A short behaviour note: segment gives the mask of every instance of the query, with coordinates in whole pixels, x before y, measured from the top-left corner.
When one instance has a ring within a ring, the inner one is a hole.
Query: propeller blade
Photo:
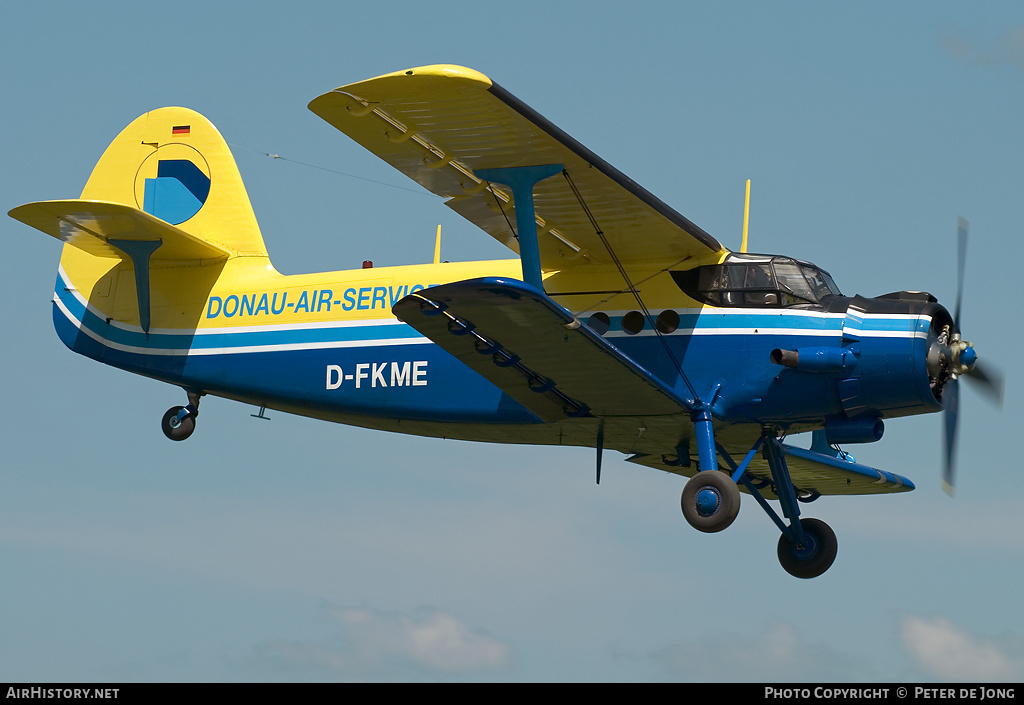
[[[950,379],[946,383],[942,393],[945,436],[945,453],[942,482],[943,489],[951,498],[954,493],[954,482],[956,459],[956,447],[958,423],[959,401],[958,379]]]
[[[960,358],[950,379],[946,381],[942,394],[945,438],[945,451],[942,484],[947,494],[953,496],[956,465],[956,449],[958,429],[959,399],[958,375],[967,377],[977,390],[998,406],[1002,407],[1004,382],[1003,375],[998,369],[978,362],[977,355],[969,343],[963,340],[960,344]],[[957,335],[961,332],[960,323],[969,223],[960,216],[957,226],[958,239],[957,286],[954,314],[954,324]]]
[[[983,365],[977,361],[966,373],[976,390],[980,392],[1001,409],[1003,400],[1004,378],[1002,372],[989,365]]]
[[[959,217],[957,230],[958,236],[957,290],[954,314],[954,323],[956,331],[960,332],[960,318],[963,288],[967,242],[969,225],[965,218]]]

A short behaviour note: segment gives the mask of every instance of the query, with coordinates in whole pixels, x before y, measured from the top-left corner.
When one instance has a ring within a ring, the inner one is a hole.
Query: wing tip
[[[389,86],[396,81],[405,81],[412,77],[418,79],[418,83],[422,83],[423,79],[434,80],[457,80],[472,84],[476,84],[482,89],[487,90],[493,85],[493,81],[483,73],[467,67],[451,64],[435,64],[405,69],[385,74],[372,78],[341,86],[311,100],[308,106],[314,113],[313,104],[331,93],[344,92],[357,92],[369,86],[379,87],[384,86]]]
[[[464,66],[449,64],[436,64],[411,68],[404,71],[396,72],[387,76],[428,76],[440,78],[452,78],[466,80],[486,84],[485,87],[489,87],[493,83],[489,77],[478,71]]]

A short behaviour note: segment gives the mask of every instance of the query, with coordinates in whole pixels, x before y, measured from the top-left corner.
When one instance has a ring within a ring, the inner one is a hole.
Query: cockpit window
[[[829,275],[811,264],[783,257],[732,254],[721,264],[703,266],[680,272],[671,272],[675,281],[686,294],[699,301],[723,307],[782,307],[821,303],[826,297],[842,295]]]
[[[778,278],[779,284],[782,289],[790,292],[799,298],[816,301],[811,288],[800,267],[795,262],[777,261],[773,263]]]
[[[812,279],[812,286],[816,294],[822,299],[826,296],[831,295],[840,296],[841,292],[831,277],[828,273],[820,270],[813,270],[820,279],[820,284],[816,284]]]

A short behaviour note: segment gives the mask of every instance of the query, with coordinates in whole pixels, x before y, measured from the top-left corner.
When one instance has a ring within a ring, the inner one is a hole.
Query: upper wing
[[[589,261],[613,261],[596,230],[600,228],[619,261],[626,263],[674,264],[689,258],[706,258],[726,251],[718,241],[479,72],[457,66],[437,65],[397,72],[335,89],[311,101],[309,109],[430,191],[449,199],[446,204],[516,252],[519,248],[510,224],[516,220],[509,190],[480,181],[473,173],[478,169],[563,163],[564,173],[539,182],[534,189],[542,268],[556,271]]]

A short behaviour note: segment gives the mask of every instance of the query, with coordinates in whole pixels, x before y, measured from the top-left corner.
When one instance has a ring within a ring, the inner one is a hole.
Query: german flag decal
[[[183,125],[179,126],[172,126],[172,135],[186,135],[190,133],[190,125]]]

